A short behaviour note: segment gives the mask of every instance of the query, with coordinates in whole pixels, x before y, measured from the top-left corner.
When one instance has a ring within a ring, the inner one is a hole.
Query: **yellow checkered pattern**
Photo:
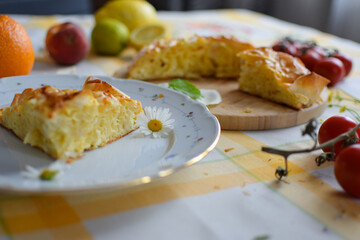
[[[281,157],[264,153],[259,150],[264,144],[253,139],[245,134],[229,131],[223,131],[216,150],[224,155],[221,159],[199,163],[157,182],[123,191],[114,191],[103,193],[86,193],[70,195],[30,196],[2,196],[0,200],[0,215],[1,229],[0,234],[11,236],[33,237],[51,239],[66,239],[70,238],[83,239],[91,239],[92,237],[82,223],[83,221],[157,204],[175,199],[204,194],[238,186],[261,182],[278,194],[287,199],[299,208],[308,213],[345,237],[352,238],[360,235],[360,228],[353,228],[360,222],[360,205],[356,201],[335,192],[333,188],[313,175],[309,171],[317,168],[314,162],[314,155],[297,158],[289,163],[290,175],[285,182],[279,182],[275,180],[274,175],[275,169],[283,164]],[[301,142],[293,145],[299,147],[309,147],[312,142]],[[336,216],[342,215],[347,221],[337,221]]]

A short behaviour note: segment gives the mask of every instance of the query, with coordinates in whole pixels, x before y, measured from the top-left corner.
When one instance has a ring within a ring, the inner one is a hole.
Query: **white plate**
[[[220,135],[220,127],[218,121],[208,110],[205,106],[178,92],[149,83],[135,80],[126,80],[102,76],[98,78],[110,83],[124,92],[134,99],[141,101],[143,106],[153,106],[169,108],[175,121],[173,134],[168,138],[155,139],[148,137],[141,137],[137,130],[133,133],[101,148],[86,152],[84,157],[72,163],[70,167],[65,170],[62,176],[52,181],[42,181],[35,179],[24,178],[21,173],[27,165],[40,169],[48,166],[52,159],[42,151],[25,144],[8,130],[0,127],[0,190],[6,191],[26,193],[53,192],[67,192],[83,190],[93,190],[106,189],[112,187],[124,188],[147,183],[168,175],[180,169],[191,165],[199,161],[210,151],[215,147]],[[87,76],[67,75],[29,75],[18,77],[4,78],[0,79],[0,108],[10,105],[15,93],[20,93],[26,88],[36,88],[46,85],[51,85],[61,89],[80,89]]]

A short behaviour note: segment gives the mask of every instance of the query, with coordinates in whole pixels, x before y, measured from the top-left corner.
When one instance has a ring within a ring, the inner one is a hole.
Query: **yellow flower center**
[[[148,127],[151,131],[156,132],[160,131],[162,128],[162,122],[156,119],[153,119],[148,122]]]

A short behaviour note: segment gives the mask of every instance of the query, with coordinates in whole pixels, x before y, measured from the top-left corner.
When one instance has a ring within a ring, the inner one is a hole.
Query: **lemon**
[[[91,35],[92,45],[94,50],[97,54],[106,55],[117,55],[126,47],[129,40],[129,31],[125,25],[118,20],[114,19],[107,18],[100,21],[96,23]]]
[[[152,25],[148,25],[142,26],[134,30],[130,35],[130,43],[137,48],[141,48],[152,43],[152,42],[169,37],[169,34],[166,27],[164,25],[160,24],[150,24]]]
[[[141,26],[146,25],[157,22],[158,18],[156,10],[151,4],[146,1],[134,0],[115,0],[111,1],[108,1],[105,5],[95,12],[95,21],[97,22],[105,18],[114,18],[124,23],[128,27],[129,31],[131,31]]]

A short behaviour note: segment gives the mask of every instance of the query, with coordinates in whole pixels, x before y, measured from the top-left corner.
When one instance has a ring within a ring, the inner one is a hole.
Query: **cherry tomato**
[[[295,48],[299,49],[303,47],[303,44],[301,42],[293,41],[290,43],[295,46],[293,47],[297,47]]]
[[[338,182],[345,191],[350,195],[357,198],[360,198],[360,144],[354,144],[341,151],[337,156],[335,162],[334,166],[334,170],[335,176]]]
[[[318,136],[318,140],[319,144],[322,144],[332,139],[333,139],[341,134],[346,132],[350,130],[355,127],[358,123],[349,117],[345,116],[333,116],[324,121],[323,123],[319,129]],[[339,141],[341,142],[337,142],[334,146],[334,150],[335,154],[336,155],[340,153],[342,149],[342,145],[344,141]],[[324,152],[330,152],[333,150],[330,148],[326,148],[322,149]],[[360,129],[358,129],[356,134],[356,138],[360,136]]]
[[[318,46],[312,46],[311,49],[316,52],[323,58],[327,56],[327,55],[326,51],[322,48]]]
[[[313,71],[314,66],[324,57],[319,53],[317,52],[313,49],[306,49],[303,54],[299,56],[299,57],[305,65],[310,71]]]
[[[295,42],[297,41],[293,42],[292,44],[296,50],[296,53],[292,56],[299,57],[303,54],[304,44],[300,43],[302,42]]]
[[[296,46],[291,43],[287,41],[282,40],[278,42],[272,47],[273,49],[273,50],[287,53],[294,56],[297,54],[297,50]]]
[[[347,55],[343,53],[337,52],[336,52],[331,56],[336,58],[340,60],[341,60],[345,68],[345,76],[347,76],[350,72],[352,68],[352,61],[350,57],[350,56]]]
[[[344,65],[339,59],[332,57],[327,57],[329,58],[324,58],[322,59],[314,66],[313,71],[325,77],[330,80],[329,86],[333,86],[339,82],[342,81],[345,76],[345,69]]]

